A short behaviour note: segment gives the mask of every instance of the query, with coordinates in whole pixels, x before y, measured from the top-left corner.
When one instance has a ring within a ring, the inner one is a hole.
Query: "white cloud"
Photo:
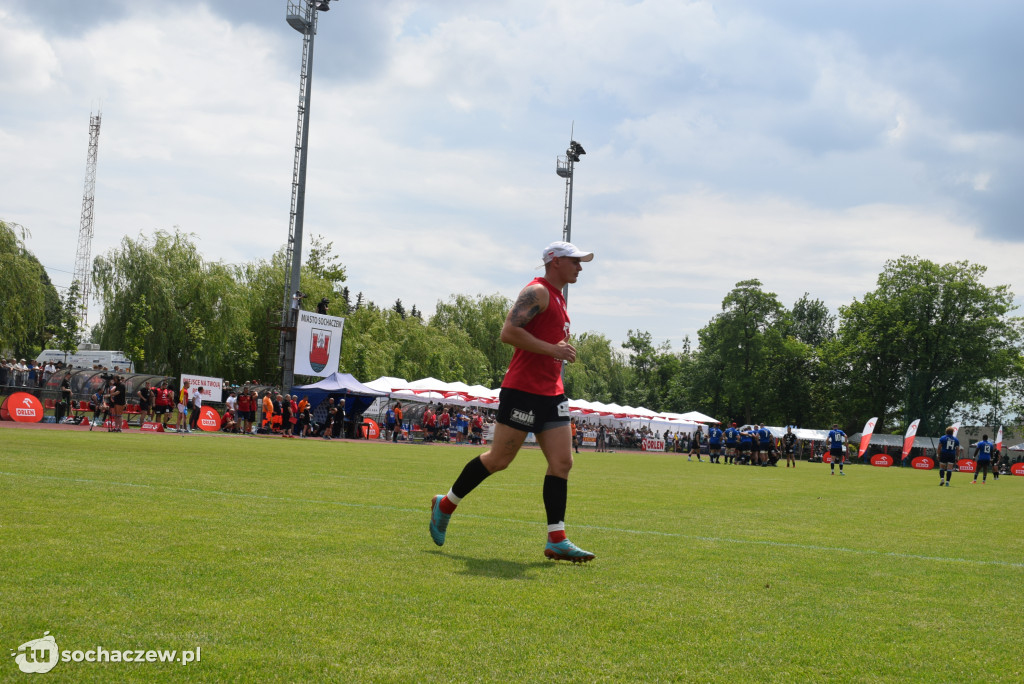
[[[399,298],[428,312],[451,292],[513,295],[534,274],[541,246],[560,236],[564,186],[553,170],[572,121],[588,153],[577,169],[573,239],[598,253],[569,297],[576,331],[593,329],[620,340],[631,327],[676,340],[706,324],[736,281],[756,276],[788,306],[806,290],[835,308],[871,289],[885,261],[908,252],[941,261],[959,258],[993,262],[992,283],[1013,283],[1021,242],[999,241],[972,202],[988,210],[1018,180],[1019,136],[1011,130],[980,130],[933,104],[917,81],[947,86],[957,82],[944,55],[907,60],[898,49],[879,53],[866,27],[819,31],[758,4],[645,0],[641,2],[527,0],[520,2],[391,3],[381,7],[338,4],[322,20],[316,49],[305,232],[333,239],[350,273],[350,286],[384,306]],[[90,110],[102,105],[94,255],[118,243],[122,236],[179,226],[198,235],[207,258],[235,262],[270,256],[286,238],[296,117],[300,37],[281,21],[271,28],[216,9],[216,4],[135,4],[117,20],[96,19],[87,30],[57,34],[16,15],[0,14],[0,157],[17,161],[0,169],[0,215],[32,229],[31,247],[48,267],[73,269]],[[368,21],[377,45],[356,55],[337,43],[343,29],[359,41],[353,18]]]

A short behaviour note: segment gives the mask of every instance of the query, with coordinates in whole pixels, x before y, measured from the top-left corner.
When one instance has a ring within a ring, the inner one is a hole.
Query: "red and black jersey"
[[[562,361],[553,357],[530,352],[516,348],[501,386],[543,396],[556,396],[564,393],[562,378]],[[569,334],[570,322],[562,293],[551,285],[545,278],[537,277],[527,287],[540,283],[549,291],[549,306],[524,326],[525,330],[539,339],[552,344],[556,344],[564,340]]]

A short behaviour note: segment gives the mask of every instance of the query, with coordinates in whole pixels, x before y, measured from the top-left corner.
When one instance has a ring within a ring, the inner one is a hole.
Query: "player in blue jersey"
[[[714,463],[720,463],[721,444],[723,433],[718,424],[714,424],[709,427],[708,435],[709,457],[709,462]]]
[[[982,471],[982,484],[986,483],[987,476],[992,467],[992,456],[995,450],[995,445],[988,441],[988,435],[983,433],[982,440],[975,444],[975,457],[976,463],[974,477],[972,484],[977,484],[978,471]]]
[[[847,442],[847,437],[844,431],[841,430],[837,424],[833,424],[832,428],[826,437],[826,441],[831,457],[831,474],[835,475],[835,467],[838,460],[840,475],[844,475],[843,469],[844,461],[844,447]]]
[[[760,464],[763,468],[768,466],[772,453],[772,446],[773,437],[770,431],[766,428],[764,424],[760,424],[756,431],[756,437],[758,444],[758,448],[760,455]]]
[[[957,467],[957,461],[960,450],[960,444],[958,439],[954,435],[955,429],[951,426],[946,428],[946,434],[940,437],[938,450],[940,481],[940,486],[950,487],[950,481],[953,470]]]
[[[737,449],[739,441],[739,431],[736,426],[736,422],[732,422],[730,427],[724,431],[725,443],[725,456],[727,464],[733,464],[737,455]]]

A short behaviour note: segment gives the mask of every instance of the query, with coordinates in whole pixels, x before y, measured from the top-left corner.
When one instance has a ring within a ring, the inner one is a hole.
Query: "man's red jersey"
[[[562,378],[562,361],[553,357],[530,352],[516,348],[502,383],[503,388],[514,389],[544,396],[556,396],[564,393]],[[533,280],[527,287],[540,283],[549,290],[549,306],[524,326],[525,330],[541,340],[553,344],[563,341],[569,335],[570,323],[562,293],[541,276]]]

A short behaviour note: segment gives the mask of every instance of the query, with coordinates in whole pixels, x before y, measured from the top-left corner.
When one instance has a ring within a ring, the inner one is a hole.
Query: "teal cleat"
[[[437,495],[432,499],[431,508],[431,514],[429,528],[431,537],[435,544],[439,546],[443,545],[445,541],[446,530],[451,516],[442,512],[439,507],[439,504],[444,495]]]
[[[567,539],[557,543],[547,542],[544,552],[545,557],[555,560],[566,560],[575,563],[582,563],[590,561],[595,558],[595,554],[581,549]]]

